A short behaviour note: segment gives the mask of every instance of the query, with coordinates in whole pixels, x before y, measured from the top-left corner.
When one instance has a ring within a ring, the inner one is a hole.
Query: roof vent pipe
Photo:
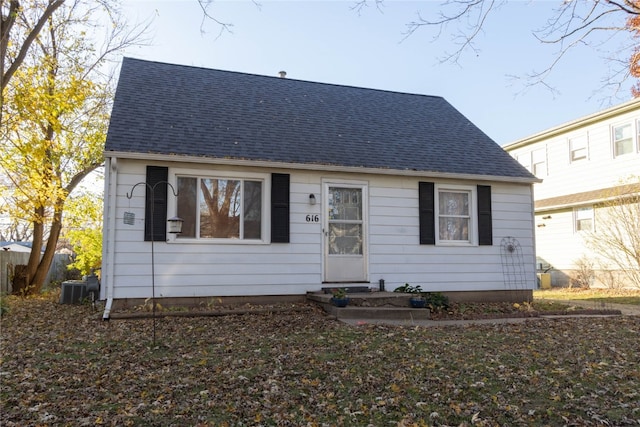
[[[287,73],[285,72],[287,71],[279,71],[279,74],[280,78],[285,78]]]

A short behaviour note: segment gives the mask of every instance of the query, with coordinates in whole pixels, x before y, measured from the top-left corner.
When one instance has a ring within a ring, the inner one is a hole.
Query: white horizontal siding
[[[371,260],[372,279],[385,279],[385,288],[392,289],[405,283],[420,284],[424,290],[434,291],[453,290],[458,291],[492,289],[509,289],[509,284],[504,282],[500,243],[503,238],[514,237],[522,247],[523,280],[529,284],[534,276],[531,198],[530,188],[526,186],[493,183],[492,188],[492,201],[494,246],[439,246],[418,244],[419,223],[415,213],[418,206],[416,189],[407,193],[395,191],[409,198],[405,203],[397,204],[396,217],[371,218]],[[373,201],[373,189],[371,205],[377,203],[385,205],[384,198]]]
[[[622,180],[630,176],[640,174],[640,145],[638,139],[638,128],[637,122],[640,118],[640,111],[632,111],[607,120],[604,120],[576,129],[509,151],[512,156],[517,157],[541,148],[546,149],[548,174],[539,175],[543,182],[535,185],[535,192],[536,200],[589,191],[619,185]],[[614,157],[612,134],[613,126],[631,123],[634,130],[634,153],[621,156]],[[570,162],[570,156],[569,139],[585,135],[588,140],[588,155],[587,159]]]
[[[500,241],[507,236],[517,239],[522,248],[522,263],[528,289],[534,287],[534,259],[530,186],[521,184],[492,183],[492,196],[494,246],[439,246],[419,244],[418,179],[402,177],[319,173],[304,171],[291,173],[290,217],[291,243],[284,244],[240,242],[218,243],[202,241],[186,242],[178,238],[174,241],[154,243],[155,267],[155,287],[157,296],[212,296],[300,294],[321,288],[323,264],[323,241],[322,218],[325,202],[322,198],[322,181],[346,179],[367,182],[369,191],[367,224],[369,233],[367,246],[369,281],[377,286],[378,279],[385,279],[388,289],[408,282],[433,291],[492,290],[510,289],[504,281]],[[151,296],[151,242],[143,242],[144,220],[144,186],[139,186],[129,201],[125,196],[137,182],[145,181],[145,163],[119,159],[114,242],[114,261],[112,277],[105,280],[114,284],[113,298],[139,298]],[[137,216],[134,225],[123,224],[124,212],[132,212]],[[270,174],[270,170],[244,168],[234,170]],[[306,215],[320,215],[320,222],[307,222]],[[443,183],[475,185],[475,182],[437,181]],[[315,194],[317,205],[309,205],[309,194]],[[184,169],[189,165],[176,165]]]
[[[582,232],[574,232],[573,215],[573,210],[554,211],[536,216],[536,224],[545,226],[536,228],[537,248],[537,254],[539,261],[552,266],[555,270],[565,270],[575,268],[575,262],[583,256],[587,254],[588,250],[584,242]],[[543,216],[551,216],[551,219],[542,219]]]
[[[534,185],[535,200],[540,200],[607,188],[619,185],[630,177],[640,175],[640,149],[639,132],[640,109],[624,113],[564,132],[560,130],[551,137],[508,151],[515,157],[540,148],[546,149],[548,166],[548,175],[542,176],[543,182]],[[556,272],[553,278],[559,278],[564,275],[563,282],[567,281],[572,270],[577,269],[576,262],[584,257],[593,261],[598,259],[585,244],[582,233],[574,231],[573,209],[544,211],[536,216],[536,225],[544,225],[544,227],[535,226],[536,242],[536,255],[545,267],[550,264]],[[614,126],[632,124],[634,139],[634,152],[617,157],[614,156],[612,133]],[[570,140],[577,137],[586,137],[588,142],[588,155],[586,159],[570,162]],[[550,219],[541,219],[550,214]]]

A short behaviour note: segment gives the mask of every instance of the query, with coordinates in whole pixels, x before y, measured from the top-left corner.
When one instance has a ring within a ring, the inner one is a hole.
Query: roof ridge
[[[213,71],[217,72],[226,73],[277,80],[284,80],[309,84],[345,88],[349,88],[359,90],[381,92],[393,94],[405,95],[443,99],[443,96],[400,91],[394,90],[366,87],[333,83],[313,81],[311,80],[297,79],[288,77],[284,78],[277,76],[266,75],[239,71],[227,70],[202,66],[170,63],[162,61],[151,60],[129,57],[123,57],[123,62],[126,60],[130,60],[157,64],[172,67],[177,67],[203,70],[209,72]]]

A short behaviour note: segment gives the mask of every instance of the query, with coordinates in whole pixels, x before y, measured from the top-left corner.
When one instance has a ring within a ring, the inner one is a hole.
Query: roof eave
[[[152,161],[164,161],[238,166],[306,170],[373,174],[409,176],[416,176],[430,178],[443,178],[469,180],[505,182],[524,184],[530,184],[542,182],[542,180],[537,178],[487,175],[467,174],[395,169],[389,168],[357,167],[347,166],[281,162],[275,161],[253,160],[230,158],[219,158],[151,153],[126,152],[118,151],[104,151],[104,158],[116,158]]]
[[[513,150],[519,148],[575,130],[597,122],[603,121],[621,114],[636,110],[640,108],[640,98],[636,98],[624,103],[577,119],[551,128],[535,134],[504,145],[501,147],[507,151]]]
[[[612,196],[602,197],[595,197],[577,201],[560,203],[552,204],[546,206],[536,207],[534,205],[534,212],[539,213],[567,209],[572,209],[576,207],[591,205],[597,205],[605,203],[609,203],[621,197],[622,196],[616,195]],[[626,195],[624,196],[631,197],[638,197],[639,193]]]

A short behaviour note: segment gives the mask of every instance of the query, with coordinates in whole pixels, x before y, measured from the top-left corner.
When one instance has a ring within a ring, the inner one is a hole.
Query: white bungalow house
[[[550,273],[552,286],[568,286],[585,267],[592,269],[594,281],[590,284],[609,286],[612,279],[621,279],[619,272],[620,268],[599,257],[584,238],[593,232],[597,236],[605,232],[607,208],[608,201],[623,194],[636,195],[640,192],[638,177],[640,173],[640,98],[572,121],[509,144],[504,147],[508,152],[543,182],[535,184],[535,197],[536,247],[538,271]]]
[[[169,298],[248,297],[266,296],[303,298],[306,293],[333,284],[358,284],[377,288],[383,279],[387,291],[408,282],[429,291],[446,291],[450,296],[501,299],[519,299],[536,286],[532,186],[537,179],[441,97],[401,93],[246,74],[124,58],[106,143],[105,223],[101,298],[107,300],[106,318],[114,302],[154,297]],[[181,234],[168,234],[167,219],[178,216],[184,221]]]

